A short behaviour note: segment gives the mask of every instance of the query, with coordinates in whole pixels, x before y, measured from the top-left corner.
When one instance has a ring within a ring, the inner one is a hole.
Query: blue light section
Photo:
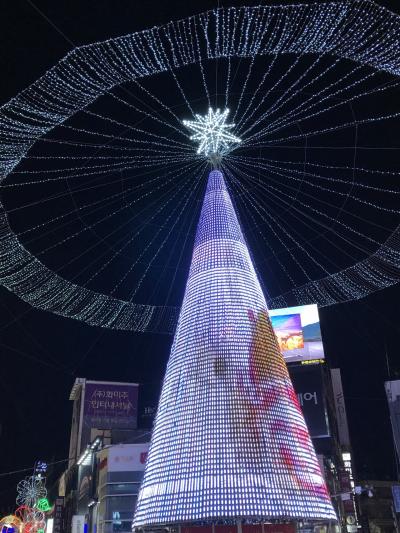
[[[291,519],[336,519],[304,420],[273,331],[262,291],[221,172],[213,170],[210,174],[198,227],[191,266],[182,308],[163,387],[145,473],[138,500],[133,527],[190,522],[201,522],[247,518],[258,520]]]

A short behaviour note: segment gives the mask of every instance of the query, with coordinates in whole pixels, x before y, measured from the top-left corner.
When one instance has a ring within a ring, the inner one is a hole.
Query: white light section
[[[203,154],[207,157],[214,156],[221,156],[229,151],[232,144],[237,144],[241,142],[240,138],[229,132],[234,128],[235,124],[230,124],[226,123],[227,118],[230,110],[226,109],[221,113],[220,109],[214,110],[210,107],[207,114],[203,116],[196,114],[195,116],[196,120],[192,121],[183,120],[183,124],[195,134],[191,136],[191,140],[198,142],[197,154]]]
[[[47,519],[46,528],[46,533],[53,533],[54,520],[53,518],[49,518]]]
[[[352,461],[351,454],[348,452],[342,452],[342,457],[345,469],[349,475],[350,484],[352,489],[354,490],[355,485],[354,483],[354,479],[352,465]]]

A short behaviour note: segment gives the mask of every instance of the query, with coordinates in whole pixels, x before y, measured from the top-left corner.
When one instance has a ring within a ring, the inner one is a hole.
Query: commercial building
[[[98,533],[131,532],[133,514],[132,509],[134,508],[142,479],[149,446],[148,442],[142,443],[126,444],[111,446],[104,449],[98,453],[97,508],[95,514]]]
[[[393,497],[394,492],[399,492],[399,486],[398,482],[371,480],[360,481],[360,486],[368,488],[357,496],[359,512],[359,519],[363,533],[399,533],[399,526],[398,515],[400,507],[396,507],[396,503]]]
[[[69,460],[68,468],[61,477],[58,484],[57,510],[54,517],[53,531],[59,533],[89,533],[114,531],[129,532],[132,519],[132,510],[142,475],[151,432],[138,428],[138,384],[102,381],[91,381],[84,378],[77,378],[72,388],[70,398],[73,402]]]
[[[101,436],[103,443],[108,444],[116,442],[128,442],[134,437],[137,426],[138,394],[138,384],[130,383],[99,381],[92,381],[77,377],[70,393],[70,399],[73,403],[73,407],[69,454],[69,466],[74,465],[89,443],[93,442],[97,436]]]

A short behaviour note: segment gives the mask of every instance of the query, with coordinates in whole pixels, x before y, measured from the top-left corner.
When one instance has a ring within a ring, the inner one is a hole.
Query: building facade
[[[98,453],[98,472],[96,498],[96,505],[93,511],[93,523],[96,523],[96,533],[127,533],[131,531],[133,514],[132,510],[135,506],[143,474],[148,451],[149,443],[143,443],[125,444],[106,447]]]
[[[113,442],[129,442],[137,427],[138,395],[138,384],[130,383],[88,380],[84,378],[76,378],[70,394],[70,399],[73,403],[69,456],[69,465],[72,466],[78,459],[89,443],[93,442],[97,436],[101,436],[104,444],[109,444]]]

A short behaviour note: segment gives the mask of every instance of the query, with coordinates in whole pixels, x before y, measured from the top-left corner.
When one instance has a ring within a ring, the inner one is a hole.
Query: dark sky
[[[1,362],[0,382],[2,394],[0,428],[0,474],[32,465],[36,459],[59,460],[67,458],[71,407],[68,396],[75,377],[143,382],[162,379],[172,338],[168,336],[119,332],[99,329],[33,309],[5,290],[1,288],[0,333]],[[327,357],[332,366],[341,367],[357,470],[361,478],[394,478],[394,456],[387,408],[384,395],[383,382],[388,377],[387,358],[393,378],[400,369],[398,350],[400,334],[398,305],[400,289],[397,285],[357,302],[338,305],[320,310],[321,322]],[[1,72],[0,103],[4,103],[36,79],[74,47],[127,33],[187,16],[217,6],[217,1],[101,1],[17,1],[3,2],[0,7]],[[15,485],[23,474],[0,477],[0,509],[14,498]],[[239,5],[243,3],[220,1],[219,5]],[[380,2],[394,9],[397,2]],[[260,2],[246,2],[254,6]]]

